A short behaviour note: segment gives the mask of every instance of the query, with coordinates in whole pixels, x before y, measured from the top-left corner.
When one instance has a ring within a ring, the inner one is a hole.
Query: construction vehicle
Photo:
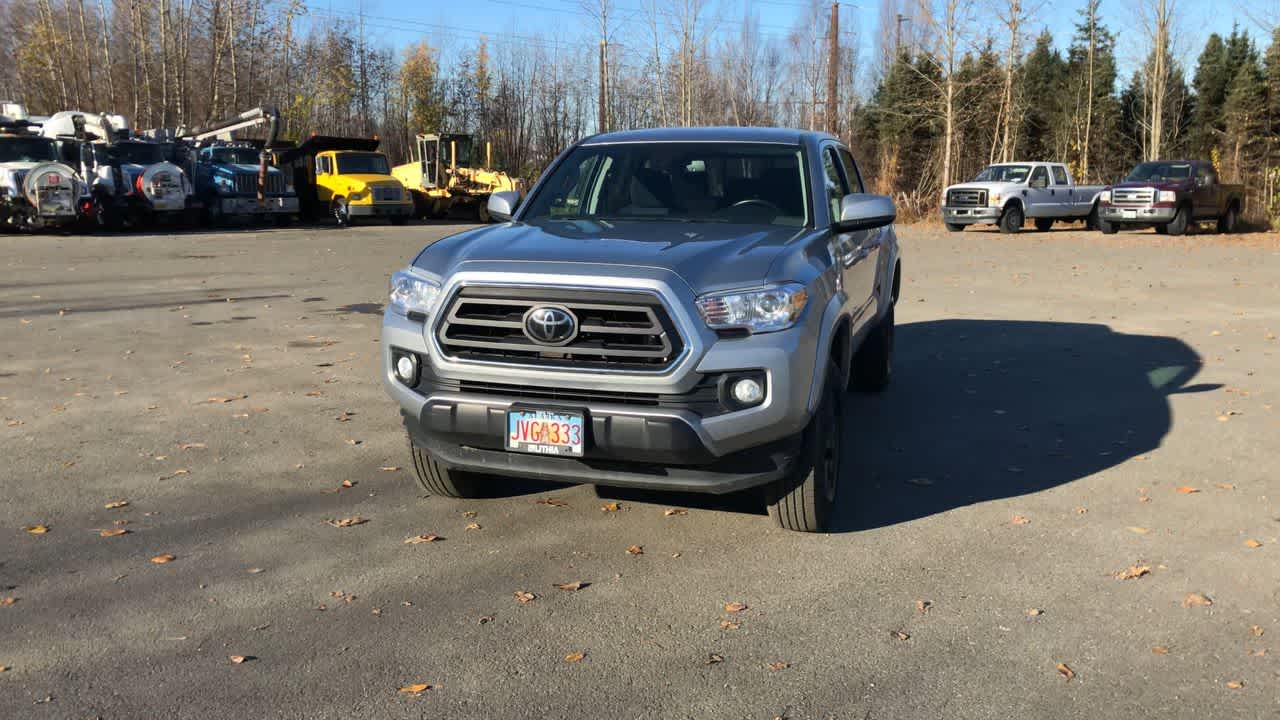
[[[385,217],[394,225],[403,225],[414,215],[414,202],[401,182],[392,176],[390,164],[385,155],[376,151],[380,143],[378,138],[354,138],[314,135],[296,147],[276,150],[272,154],[277,164],[292,174],[294,186],[297,190],[301,212],[305,217],[314,219],[327,214],[341,226],[353,225],[359,218]]]
[[[481,167],[472,167],[473,138],[465,134],[417,134],[410,162],[397,166],[392,171],[393,175],[408,188],[414,199],[415,211],[419,217],[443,217],[454,210],[462,210],[470,213],[483,224],[491,220],[487,210],[487,200],[492,193],[502,191],[521,191],[519,180],[511,178],[507,173],[492,168],[492,143],[485,143],[485,164]]]
[[[23,230],[69,227],[77,221],[85,185],[82,178],[72,167],[61,161],[58,145],[54,141],[34,131],[40,125],[28,117],[24,105],[12,102],[0,103],[0,227]]]
[[[299,200],[293,186],[292,175],[272,165],[273,151],[278,145],[279,115],[274,107],[261,106],[192,133],[177,133],[179,139],[189,145],[186,163],[208,223],[217,225],[227,218],[237,216],[274,217],[279,224],[286,224],[299,213]],[[267,125],[267,136],[264,140],[234,139],[233,133],[260,126]]]

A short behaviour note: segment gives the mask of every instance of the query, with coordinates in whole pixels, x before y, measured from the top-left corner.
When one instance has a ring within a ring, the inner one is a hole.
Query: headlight
[[[1168,202],[1172,203],[1177,201],[1177,195],[1175,191],[1162,190],[1158,192],[1158,202]]]
[[[994,193],[989,196],[989,205],[994,206],[998,206],[1002,196],[998,193]]]
[[[714,329],[746,329],[754,333],[761,333],[783,330],[792,326],[801,315],[807,303],[808,296],[804,286],[792,283],[780,286],[744,291],[709,294],[697,299],[698,308],[708,327]]]
[[[233,189],[234,185],[234,181],[231,177],[224,175],[215,175],[214,182],[217,187],[227,189]]]
[[[357,202],[363,199],[366,193],[357,190],[350,193],[348,197],[349,201],[353,202]]]
[[[1103,190],[1099,195],[1099,201],[1103,203],[1111,203],[1111,190]]]
[[[435,310],[441,288],[439,284],[406,271],[399,271],[392,275],[390,283],[390,304],[393,310],[407,316],[413,312],[427,317]]]

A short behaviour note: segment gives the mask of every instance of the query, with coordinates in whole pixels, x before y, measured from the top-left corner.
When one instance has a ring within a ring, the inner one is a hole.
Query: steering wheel
[[[780,213],[782,208],[770,201],[758,198],[748,198],[732,204],[730,207],[735,208],[751,205],[755,205],[767,208]]]

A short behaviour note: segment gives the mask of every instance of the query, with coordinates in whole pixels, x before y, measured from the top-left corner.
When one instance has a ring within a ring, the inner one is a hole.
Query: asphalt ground
[[[592,486],[500,486],[491,500],[427,498],[410,477],[403,429],[377,378],[377,341],[388,276],[426,243],[463,227],[432,225],[94,236],[0,235],[0,667],[0,718],[1262,718],[1280,715],[1280,411],[1280,240],[1274,235],[1161,237],[1148,232],[1108,236],[1071,230],[1016,235],[900,226],[905,260],[893,385],[881,395],[854,395],[846,447],[839,532],[813,536],[776,530],[753,499],[593,491]],[[441,540],[406,545],[404,539],[429,532]]]

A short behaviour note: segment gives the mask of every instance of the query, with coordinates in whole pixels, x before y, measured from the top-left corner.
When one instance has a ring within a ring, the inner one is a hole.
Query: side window
[[[851,193],[861,193],[865,192],[863,184],[855,162],[851,154],[847,149],[841,148],[839,153],[845,172],[846,179]]]
[[[1058,165],[1054,165],[1052,168],[1053,177],[1055,185],[1062,185],[1064,186],[1069,184],[1065,167]]]
[[[1211,166],[1205,165],[1200,165],[1197,169],[1197,179],[1206,185],[1211,184],[1216,180],[1215,174]]]
[[[1044,166],[1038,166],[1033,171],[1029,180],[1029,186],[1033,188],[1044,188],[1048,186],[1048,174]]]
[[[840,216],[840,207],[842,198],[849,193],[841,172],[838,168],[839,162],[832,147],[826,147],[822,152],[822,158],[824,174],[824,184],[825,192],[833,220],[838,220]]]

